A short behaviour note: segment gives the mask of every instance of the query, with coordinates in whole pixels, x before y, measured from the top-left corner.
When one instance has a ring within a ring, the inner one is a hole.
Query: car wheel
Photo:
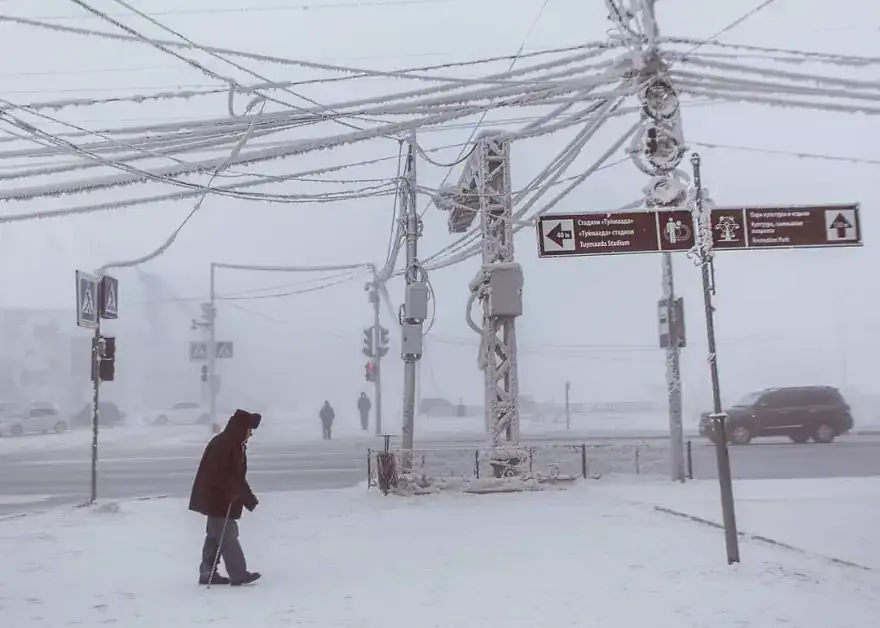
[[[21,425],[15,425],[11,428],[10,432],[12,436],[17,437],[21,436],[23,433],[23,429]]]
[[[167,425],[168,421],[168,420],[167,416],[163,415],[159,416],[155,420],[154,424],[162,426]]]
[[[820,443],[831,443],[836,438],[837,434],[836,430],[832,427],[826,424],[821,424],[816,427],[812,437],[815,442]]]
[[[54,431],[57,433],[62,433],[66,431],[67,429],[67,425],[64,421],[60,421],[54,425]]]
[[[789,438],[795,443],[802,444],[807,442],[810,438],[810,434],[806,430],[801,432],[797,432],[789,434]]]
[[[731,429],[730,436],[730,442],[735,445],[746,445],[750,443],[752,436],[750,429],[747,425],[737,425]]]

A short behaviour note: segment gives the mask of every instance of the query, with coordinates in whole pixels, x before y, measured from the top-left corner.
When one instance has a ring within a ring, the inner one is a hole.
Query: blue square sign
[[[95,328],[98,324],[99,309],[98,294],[98,287],[99,283],[97,277],[76,270],[77,304],[77,326],[88,328]]]

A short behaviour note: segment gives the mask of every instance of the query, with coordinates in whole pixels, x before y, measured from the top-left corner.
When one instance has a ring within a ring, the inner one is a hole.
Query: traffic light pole
[[[215,286],[216,264],[211,262],[210,269],[210,282],[209,301],[210,307],[207,313],[208,323],[209,338],[207,350],[208,358],[209,413],[210,415],[209,428],[212,434],[217,432],[216,423],[216,314],[216,291]]]
[[[92,431],[90,493],[90,504],[96,503],[97,497],[97,469],[98,457],[99,423],[100,375],[100,363],[102,354],[101,317],[99,316],[95,327],[92,346],[92,370],[93,392],[91,420],[92,424]],[[97,303],[102,303],[101,286],[100,280],[97,285],[97,292],[96,299]]]
[[[374,382],[375,424],[375,434],[378,436],[382,434],[382,395],[381,372],[382,349],[381,344],[380,305],[380,298],[378,286],[378,278],[374,276],[374,281],[370,297],[372,302],[374,319],[373,326],[373,338],[375,375]]]

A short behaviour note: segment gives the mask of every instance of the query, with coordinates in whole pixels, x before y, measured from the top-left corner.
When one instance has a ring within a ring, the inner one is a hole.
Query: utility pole
[[[701,163],[700,156],[695,153],[691,156],[694,182],[696,214],[695,225],[699,225],[698,252],[702,278],[711,382],[713,398],[713,411],[712,415],[720,493],[728,564],[740,563],[738,539],[730,462],[727,440],[726,423],[727,414],[723,410],[718,369],[714,323],[714,306],[712,300],[714,289],[712,278],[713,253],[710,213],[705,206],[700,167]]]
[[[468,305],[467,324],[482,337],[478,363],[484,378],[484,403],[486,428],[489,436],[493,469],[500,475],[517,475],[526,456],[516,453],[520,436],[518,364],[516,320],[522,313],[524,279],[521,266],[515,261],[512,222],[512,202],[510,172],[510,140],[502,131],[483,131],[478,135],[474,151],[466,163],[458,184],[453,191],[437,195],[437,208],[449,211],[448,224],[450,233],[465,233],[477,218],[480,222],[482,241],[482,267],[469,286],[471,293]],[[470,309],[478,300],[483,306],[482,326],[471,319]],[[506,440],[511,445],[506,451],[501,440]]]
[[[685,150],[678,95],[668,76],[668,67],[656,44],[659,33],[657,28],[653,1],[644,5],[645,14],[639,19],[632,12],[616,10],[610,16],[617,27],[616,36],[633,50],[634,71],[631,78],[639,88],[642,128],[635,138],[630,150],[632,162],[651,179],[645,189],[647,206],[654,208],[669,208],[682,207],[687,199],[687,175],[678,168],[685,154]],[[665,252],[662,257],[663,269],[663,295],[666,307],[665,316],[669,329],[666,346],[667,358],[666,378],[668,391],[671,464],[672,480],[684,482],[685,478],[684,444],[682,422],[681,384],[679,368],[680,348],[676,331],[676,305],[671,254]],[[642,24],[646,30],[639,34]]]
[[[663,253],[663,299],[665,307],[668,330],[665,350],[666,354],[669,424],[671,445],[671,473],[673,481],[685,482],[685,467],[681,378],[680,373],[680,351],[682,344],[682,323],[679,319],[678,302],[675,295],[675,289],[672,257],[671,253]]]
[[[404,362],[404,380],[402,446],[406,453],[403,460],[403,469],[410,469],[412,462],[411,452],[414,445],[414,438],[416,379],[416,365],[422,354],[423,334],[423,323],[427,318],[429,289],[427,283],[427,274],[418,260],[418,240],[422,233],[423,226],[416,204],[416,155],[415,134],[409,142],[402,192],[404,197],[402,204],[405,212],[401,219],[404,223],[405,233],[406,268],[405,273],[406,286],[404,302],[401,307],[401,355]]]
[[[570,417],[571,419],[570,410],[570,382],[566,380],[565,385],[565,415],[566,431],[570,430]]]

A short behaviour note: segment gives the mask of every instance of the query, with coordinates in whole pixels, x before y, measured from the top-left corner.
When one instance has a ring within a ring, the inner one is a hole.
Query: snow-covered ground
[[[820,555],[864,565],[880,571],[880,482],[880,478],[819,478],[799,480],[740,480],[735,482],[737,526],[741,533],[760,536],[788,544]],[[691,481],[683,486],[658,483],[649,490],[642,486],[621,486],[620,495],[647,504],[656,505],[720,524],[721,516],[718,481]]]
[[[5,567],[0,572],[0,615],[5,625],[21,628],[115,625],[130,627],[311,625],[323,627],[525,627],[596,626],[616,628],[650,625],[658,628],[729,627],[865,628],[880,615],[880,575],[757,541],[743,540],[741,565],[726,566],[721,532],[714,528],[654,511],[652,503],[685,506],[712,516],[718,499],[709,484],[693,483],[683,487],[590,482],[564,491],[500,495],[438,495],[407,499],[356,490],[264,495],[260,507],[242,521],[242,538],[252,568],[262,571],[265,578],[248,590],[217,586],[208,590],[195,584],[204,523],[179,500],[125,502],[114,508],[68,510],[0,522],[0,545]],[[836,533],[842,519],[850,537],[862,537],[863,560],[878,560],[877,516],[856,503],[876,500],[880,480],[836,481],[737,483],[745,524],[761,527],[763,506],[774,508],[774,496],[785,496],[788,522],[773,532],[794,545],[825,536],[824,554],[845,554],[847,540]]]

